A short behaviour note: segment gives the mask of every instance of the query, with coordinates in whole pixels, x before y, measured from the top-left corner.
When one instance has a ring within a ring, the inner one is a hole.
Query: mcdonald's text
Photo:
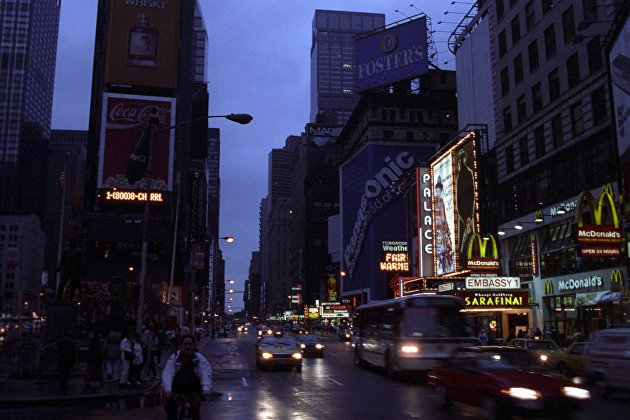
[[[585,225],[581,228],[576,225],[576,238],[578,243],[583,244],[620,244],[622,239],[622,230],[607,226]]]

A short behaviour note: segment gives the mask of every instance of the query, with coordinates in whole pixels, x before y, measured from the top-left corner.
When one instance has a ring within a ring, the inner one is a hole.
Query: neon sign
[[[106,201],[141,202],[145,202],[147,199],[147,192],[124,191],[114,190],[108,190],[104,192],[104,197]],[[149,198],[150,202],[164,202],[164,196],[162,192],[156,191],[150,193]]]

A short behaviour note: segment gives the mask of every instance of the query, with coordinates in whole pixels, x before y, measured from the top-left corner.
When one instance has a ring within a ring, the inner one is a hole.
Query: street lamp
[[[226,242],[230,243],[234,242],[234,237],[230,236],[225,236],[227,237],[221,237],[218,239],[222,239],[226,240]]]
[[[155,135],[165,131],[169,131],[176,128],[212,118],[225,118],[231,121],[241,124],[248,124],[253,118],[250,114],[244,114],[212,115],[173,125],[156,130],[159,120],[159,115],[156,114],[157,109],[153,109],[152,113],[144,126],[138,144],[143,140],[148,141],[148,152],[146,156],[136,154],[135,147],[130,157],[127,170],[127,178],[135,171],[133,170],[144,172],[143,167],[145,164],[148,179],[143,221],[142,238],[141,265],[141,270],[139,278],[139,294],[136,325],[136,331],[141,334],[144,317],[144,294],[147,272],[147,259],[149,211],[150,205],[152,175],[153,141]]]

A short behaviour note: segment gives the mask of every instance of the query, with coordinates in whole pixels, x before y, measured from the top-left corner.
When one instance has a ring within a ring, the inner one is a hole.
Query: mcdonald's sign
[[[595,200],[589,191],[584,191],[579,195],[575,214],[575,233],[577,243],[589,245],[617,245],[621,243],[622,239],[622,232],[620,228],[618,217],[614,202],[612,185],[608,184],[602,187],[602,191],[597,201],[597,206],[595,206]],[[590,213],[591,224],[587,225],[584,224],[583,208],[585,200],[588,205]],[[599,253],[591,250],[582,256],[588,257],[593,256],[609,256],[607,252]],[[606,203],[606,224],[602,224],[603,209]]]
[[[554,288],[553,284],[551,280],[546,280],[544,283],[544,294],[549,296],[550,295],[554,295]]]
[[[612,291],[621,292],[622,296],[626,297],[630,296],[630,287],[624,287],[624,280],[622,275],[621,270],[617,269],[611,272],[611,281],[610,290]]]
[[[495,274],[499,271],[500,265],[496,240],[492,235],[488,235],[488,240],[483,240],[479,234],[475,233],[470,238],[468,243],[467,262],[467,268],[475,272],[491,273]],[[473,257],[472,255],[475,239],[477,240],[479,251],[479,257]],[[488,242],[492,242],[492,256],[486,256]]]
[[[535,218],[534,220],[536,224],[539,224],[544,222],[544,217],[543,212],[541,209],[537,209],[535,213]]]

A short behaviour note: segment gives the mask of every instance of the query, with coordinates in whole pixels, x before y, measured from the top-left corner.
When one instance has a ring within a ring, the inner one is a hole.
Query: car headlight
[[[548,360],[548,356],[546,354],[542,354],[541,356],[540,354],[540,359],[542,362],[546,362]]]
[[[306,347],[305,344],[300,344],[301,349],[302,348],[305,348]]]
[[[401,352],[406,353],[418,353],[420,352],[420,348],[416,346],[412,346],[406,345],[401,347]]]
[[[563,387],[562,389],[562,393],[566,396],[570,398],[578,399],[583,400],[590,399],[590,393],[588,390],[581,388],[576,387],[572,387],[568,386],[570,387]]]
[[[271,329],[269,330],[267,330],[267,334],[271,335],[273,332]]]
[[[318,349],[322,349],[324,347],[323,345],[318,343],[317,345],[316,343],[315,347]]]
[[[526,388],[517,387],[501,390],[502,393],[510,396],[511,397],[523,400],[535,400],[541,397],[541,394],[534,390]]]
[[[302,357],[302,354],[300,353],[293,353],[292,356],[292,358],[299,359],[303,358]]]
[[[350,334],[345,334],[345,337],[348,338],[350,337]]]
[[[263,351],[262,356],[264,359],[268,359],[273,358],[273,354],[265,352],[264,353]]]

